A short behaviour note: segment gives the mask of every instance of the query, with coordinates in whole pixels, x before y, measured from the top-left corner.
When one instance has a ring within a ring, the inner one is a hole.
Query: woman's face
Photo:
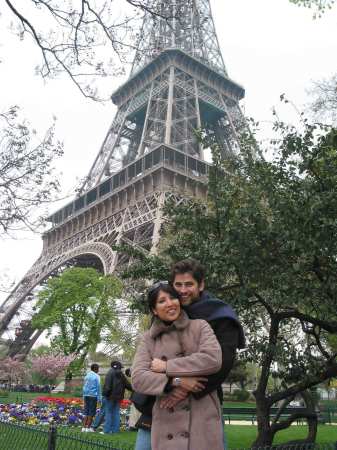
[[[171,322],[175,320],[179,317],[181,308],[179,299],[173,297],[169,294],[161,290],[159,290],[157,298],[155,307],[152,312],[161,320]]]

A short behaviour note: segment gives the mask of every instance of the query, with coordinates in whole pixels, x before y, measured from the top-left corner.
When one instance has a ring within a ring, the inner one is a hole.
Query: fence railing
[[[0,420],[0,450],[133,450],[134,446],[119,442],[98,441],[94,437],[86,439],[80,434],[74,433],[64,428],[52,425],[48,428],[30,426],[14,423],[4,422]],[[255,447],[254,450],[337,450],[337,441],[336,443],[316,444],[281,444],[265,447]],[[235,449],[238,450],[249,450],[247,449]]]
[[[133,446],[115,441],[111,442],[100,440],[95,440],[95,437],[86,439],[80,434],[70,432],[66,429],[52,425],[48,428],[38,427],[0,421],[0,450],[133,450]]]

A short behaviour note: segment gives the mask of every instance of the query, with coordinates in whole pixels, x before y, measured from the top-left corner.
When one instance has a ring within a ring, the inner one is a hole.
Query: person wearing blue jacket
[[[84,418],[82,432],[89,432],[94,431],[91,427],[92,422],[93,418],[96,414],[97,403],[102,401],[101,389],[100,382],[100,378],[98,374],[99,368],[98,364],[94,363],[91,366],[90,370],[87,374],[84,379],[83,389],[84,407]]]

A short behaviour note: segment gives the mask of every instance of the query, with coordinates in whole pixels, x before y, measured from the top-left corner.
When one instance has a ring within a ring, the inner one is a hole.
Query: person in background
[[[105,434],[116,433],[120,431],[120,400],[124,399],[125,389],[132,391],[131,385],[122,371],[122,364],[118,361],[111,361],[111,367],[106,375],[103,390],[103,396],[105,420],[103,428],[103,433]]]
[[[84,379],[83,389],[84,407],[84,418],[82,432],[90,432],[94,431],[91,427],[92,422],[93,418],[96,414],[97,403],[102,401],[100,382],[100,378],[98,374],[99,370],[99,364],[93,363],[90,368],[91,369],[87,374]]]

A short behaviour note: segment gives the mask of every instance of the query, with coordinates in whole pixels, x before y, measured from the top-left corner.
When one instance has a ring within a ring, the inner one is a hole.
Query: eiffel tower
[[[239,152],[239,133],[246,125],[238,103],[244,96],[244,89],[229,78],[219,46],[211,11],[210,0],[153,0],[148,2],[155,14],[145,14],[140,40],[129,78],[111,97],[118,110],[103,143],[78,196],[68,204],[49,217],[51,227],[43,236],[43,252],[0,308],[0,333],[15,333],[10,345],[8,355],[27,355],[42,331],[32,329],[31,322],[34,291],[45,280],[66,265],[94,266],[106,274],[114,272],[125,260],[126,256],[111,250],[111,244],[127,243],[150,252],[156,252],[162,221],[162,207],[169,198],[177,203],[187,196],[205,198],[207,191],[206,185],[209,165],[205,160],[203,150],[195,135],[195,129],[206,129],[218,142],[224,157],[231,157]]]

